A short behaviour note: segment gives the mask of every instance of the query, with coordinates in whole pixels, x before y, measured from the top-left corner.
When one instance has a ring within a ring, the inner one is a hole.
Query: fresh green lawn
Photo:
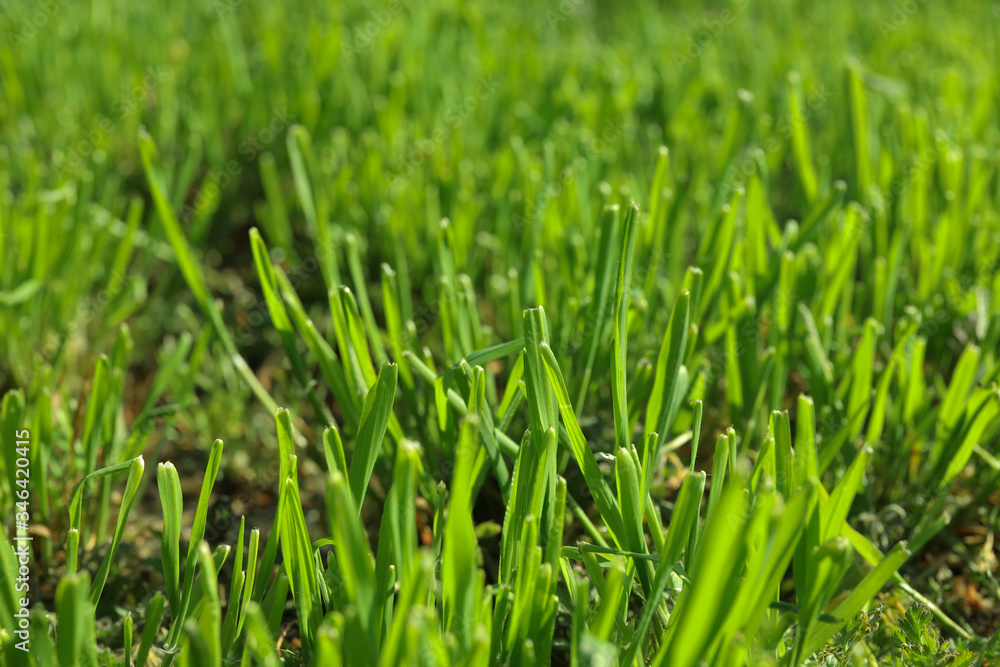
[[[990,665],[1000,660],[1000,460],[1000,5],[980,2],[604,2],[351,2],[11,0],[0,14],[0,665],[659,665]]]

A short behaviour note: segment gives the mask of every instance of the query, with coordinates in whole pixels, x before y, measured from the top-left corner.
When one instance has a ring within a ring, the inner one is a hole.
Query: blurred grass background
[[[174,207],[186,225],[188,237],[211,267],[244,266],[249,226],[279,226],[285,216],[301,229],[284,136],[290,122],[300,124],[313,136],[331,220],[358,235],[371,268],[392,255],[382,230],[401,230],[411,251],[431,235],[441,214],[460,222],[466,270],[481,289],[484,267],[504,261],[489,243],[474,243],[476,234],[509,235],[508,220],[538,201],[539,192],[579,155],[587,157],[578,176],[592,199],[603,180],[616,192],[645,192],[660,144],[670,147],[673,173],[690,194],[689,214],[700,226],[725,198],[719,186],[752,148],[765,147],[769,199],[777,220],[804,218],[807,209],[789,158],[787,97],[789,72],[799,73],[819,181],[848,180],[849,197],[858,199],[852,148],[837,139],[849,134],[845,64],[850,57],[862,62],[873,126],[869,151],[879,182],[891,182],[901,109],[992,163],[997,139],[997,4],[979,2],[813,3],[808,2],[638,3],[629,5],[569,0],[553,5],[472,3],[273,3],[222,0],[213,3],[7,2],[0,11],[0,182],[7,236],[19,215],[38,220],[52,259],[60,247],[93,248],[64,252],[35,307],[47,311],[40,330],[8,338],[6,361],[38,351],[47,334],[66,330],[84,297],[96,298],[112,266],[92,260],[104,232],[119,239],[132,197],[147,198],[134,139],[140,126],[148,128],[163,155]],[[153,310],[179,294],[158,221],[147,205],[134,266],[116,280],[122,291],[141,299],[141,282],[156,289]],[[150,347],[177,320],[153,312],[137,329]],[[414,286],[429,272],[430,254],[409,252]],[[223,286],[239,307],[238,285]],[[674,284],[685,262],[672,259]],[[265,204],[266,176],[276,196]]]

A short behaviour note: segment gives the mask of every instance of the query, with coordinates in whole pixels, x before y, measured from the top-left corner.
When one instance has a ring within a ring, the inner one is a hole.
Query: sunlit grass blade
[[[56,610],[60,621],[57,642],[57,654],[60,667],[76,667],[80,665],[97,665],[95,647],[92,640],[94,635],[94,609],[87,599],[87,592],[90,586],[89,578],[86,573],[66,575],[60,582],[56,592]]]
[[[713,630],[721,623],[728,608],[726,594],[730,581],[738,575],[729,565],[738,559],[744,547],[740,538],[745,509],[743,493],[738,484],[730,484],[713,512],[709,513],[704,531],[692,563],[688,569],[691,583],[674,609],[672,626],[652,665],[694,665],[700,660],[714,639]]]
[[[638,227],[638,208],[633,204],[627,207],[625,222],[625,239],[619,264],[615,295],[612,332],[612,391],[615,431],[616,448],[628,448],[631,444],[627,414],[626,376],[627,320],[629,293]]]
[[[575,410],[579,414],[589,391],[589,386],[599,346],[611,308],[610,304],[615,252],[619,245],[620,224],[620,208],[614,204],[603,211],[601,221],[601,239],[595,273],[595,291],[592,296],[586,322],[585,337],[583,347],[587,355],[582,375],[580,379]]]
[[[251,246],[258,277],[271,320],[281,340],[285,353],[290,361],[295,378],[306,392],[317,413],[328,419],[329,412],[317,398],[308,378],[302,358],[298,351],[297,338],[284,302],[276,274],[270,259],[269,252],[257,229],[253,228],[250,232]]]
[[[218,664],[222,658],[220,642],[220,627],[222,622],[221,609],[217,583],[218,573],[207,543],[201,541],[198,547],[198,560],[202,574],[200,579],[204,602],[198,626],[204,639],[207,652],[201,657],[208,664]]]
[[[331,471],[327,479],[326,506],[338,563],[343,579],[345,599],[355,606],[357,612],[355,621],[361,634],[353,643],[359,656],[366,656],[373,661],[376,654],[372,614],[375,608],[375,575],[371,555],[351,492],[344,477],[338,471]]]
[[[366,398],[360,420],[359,429],[354,452],[352,456],[349,475],[351,492],[359,512],[367,490],[368,483],[376,462],[389,421],[396,390],[398,366],[392,363],[387,363],[380,369],[378,377]]]
[[[657,359],[655,377],[647,408],[645,431],[647,436],[651,433],[659,433],[659,442],[664,442],[669,435],[669,431],[676,416],[674,405],[679,405],[678,394],[678,376],[687,346],[687,338],[690,322],[690,293],[686,290],[681,290],[670,317],[670,322],[664,334]],[[642,451],[643,470],[647,486],[652,473],[652,465],[656,458],[656,452],[648,452]]]
[[[613,538],[620,546],[624,545],[624,528],[620,509],[598,466],[597,461],[579,425],[560,370],[554,354],[548,345],[543,343],[541,347],[542,356],[569,439],[574,456],[583,473],[599,511]]]
[[[89,597],[90,603],[96,605],[100,598],[123,536],[126,522],[131,511],[144,470],[144,459],[140,456],[130,461],[129,474],[123,494],[112,542],[93,582]]]
[[[204,275],[193,255],[190,247],[166,197],[158,165],[159,159],[157,148],[149,134],[142,130],[139,137],[140,152],[146,177],[158,214],[173,248],[182,273],[199,306],[211,324],[235,367],[259,401],[269,410],[274,411],[277,405],[238,352],[232,340],[208,289]]]
[[[686,476],[679,492],[670,528],[668,532],[664,550],[660,553],[660,561],[647,601],[628,649],[621,663],[630,665],[639,653],[653,622],[656,610],[669,582],[669,576],[674,570],[674,565],[678,560],[691,532],[698,520],[698,508],[703,492],[705,481],[704,472]]]
[[[473,475],[472,470],[478,447],[478,415],[469,415],[464,419],[460,432],[447,521],[445,528],[444,559],[442,563],[442,587],[443,619],[445,629],[455,634],[459,645],[468,651],[472,644],[476,625],[475,604],[476,558],[476,542],[471,512]]]
[[[180,641],[185,622],[191,609],[192,597],[198,560],[198,544],[204,539],[211,493],[217,477],[221,463],[223,444],[222,440],[216,440],[212,446],[197,505],[194,519],[192,524],[190,542],[184,568],[183,582],[181,587],[179,612],[171,618],[172,625],[166,641],[166,650],[171,651],[177,647]],[[165,664],[172,659],[172,653],[168,653]]]
[[[851,619],[872,599],[910,555],[905,543],[898,543],[886,557],[858,583],[848,596],[829,612],[832,616],[842,619]],[[803,655],[809,655],[821,648],[841,624],[836,624],[820,622],[812,629],[802,650]]]
[[[303,645],[304,656],[308,659],[313,649],[315,634],[322,619],[322,609],[319,597],[319,585],[317,572],[297,486],[292,476],[283,481],[281,492],[283,497],[284,514],[279,519],[282,523],[280,530],[284,569],[288,576],[289,583],[298,616]]]

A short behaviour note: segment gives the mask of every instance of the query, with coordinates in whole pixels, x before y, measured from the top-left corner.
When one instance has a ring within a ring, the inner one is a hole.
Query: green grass
[[[985,3],[811,4],[797,2],[636,4],[334,3],[91,3],[11,4],[0,16],[0,667],[60,664],[575,665],[988,665],[1000,658],[1000,572],[992,544],[1000,523],[1000,231],[998,9]],[[17,547],[30,535],[29,600],[22,625]],[[20,627],[30,628],[31,653],[18,650]]]

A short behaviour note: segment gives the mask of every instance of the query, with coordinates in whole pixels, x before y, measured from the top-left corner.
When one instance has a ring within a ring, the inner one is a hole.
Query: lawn
[[[1000,665],[1000,133],[1000,5],[969,0],[823,3],[792,0],[615,3],[604,0],[410,2],[9,0],[0,18],[0,667],[102,665],[581,666],[826,665]]]

